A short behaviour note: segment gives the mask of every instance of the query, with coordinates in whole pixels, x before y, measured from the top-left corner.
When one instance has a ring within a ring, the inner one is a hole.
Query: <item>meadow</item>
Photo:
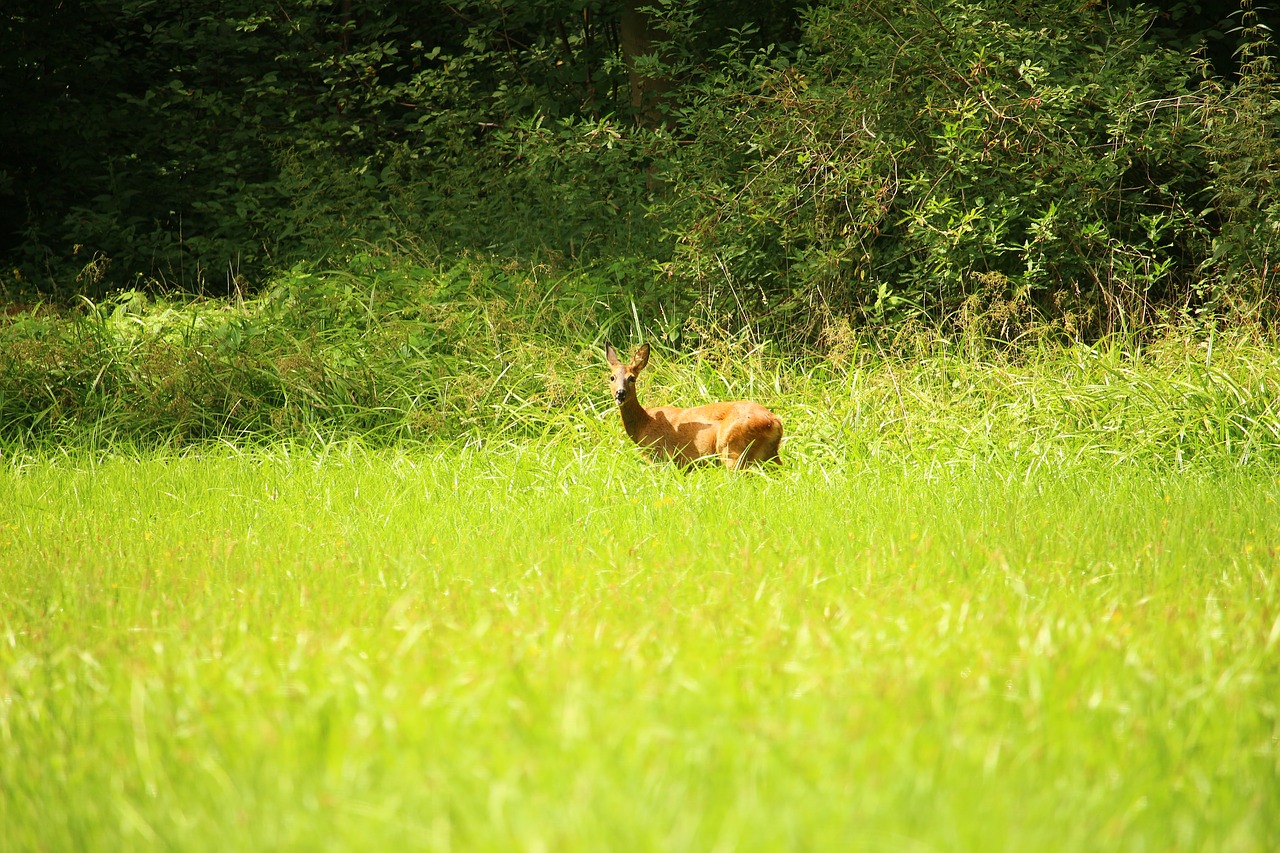
[[[0,460],[0,853],[36,851],[920,851],[1273,853],[1280,850],[1280,160],[1274,13],[1257,3],[827,1],[558,3],[98,0],[7,3],[0,60]],[[648,405],[758,400],[785,423],[781,466],[740,473],[652,464],[627,440],[606,380],[605,342],[627,355],[652,345],[639,396]]]
[[[1267,851],[1280,847],[1280,475],[1275,353],[1219,351],[1210,370],[1203,343],[1137,357],[1079,347],[1048,364],[941,357],[799,369],[746,357],[737,372],[665,351],[641,398],[696,400],[740,392],[769,404],[788,424],[782,467],[744,474],[648,464],[627,441],[609,405],[603,367],[584,356],[580,398],[549,416],[508,397],[506,420],[450,439],[217,441],[153,447],[9,444],[0,484],[0,850],[353,850],[1125,850]]]

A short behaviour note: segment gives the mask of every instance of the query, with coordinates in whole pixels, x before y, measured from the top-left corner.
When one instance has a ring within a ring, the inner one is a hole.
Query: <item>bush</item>
[[[789,62],[762,53],[740,58],[678,98],[688,143],[670,165],[671,198],[661,208],[676,242],[670,272],[696,289],[710,309],[771,334],[814,340],[832,315],[895,326],[913,316],[950,324],[993,311],[1002,317],[997,333],[1010,339],[1046,316],[1071,335],[1096,335],[1147,326],[1170,314],[1223,306],[1230,295],[1248,292],[1255,307],[1275,292],[1275,274],[1253,260],[1247,289],[1236,285],[1241,258],[1256,257],[1262,235],[1274,240],[1272,221],[1253,212],[1276,210],[1272,187],[1254,170],[1274,131],[1274,86],[1254,67],[1228,105],[1221,89],[1192,91],[1196,62],[1145,37],[1153,12],[1137,6],[1125,14],[1069,0],[1038,4],[855,1],[816,5],[807,15],[804,48]],[[1249,113],[1251,122],[1226,122],[1228,109]]]
[[[1250,1],[1244,0],[1241,12],[1240,74],[1233,87],[1207,75],[1197,106],[1196,122],[1202,133],[1200,144],[1211,174],[1208,212],[1215,227],[1211,251],[1202,265],[1206,281],[1204,286],[1205,303],[1233,316],[1271,315],[1277,295],[1277,249],[1280,242],[1280,97],[1273,65],[1275,52],[1269,29],[1261,25]]]

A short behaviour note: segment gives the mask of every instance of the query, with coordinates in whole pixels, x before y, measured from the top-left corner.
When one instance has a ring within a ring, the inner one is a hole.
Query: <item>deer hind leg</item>
[[[733,470],[745,468],[754,463],[758,463],[772,458],[777,459],[776,447],[770,457],[764,449],[766,443],[759,439],[745,439],[740,446],[725,446],[720,453],[721,460],[726,468]]]
[[[777,418],[773,418],[771,427],[752,449],[754,460],[761,463],[771,462],[780,463],[779,449],[782,436],[782,424]]]
[[[730,424],[720,439],[719,453],[726,468],[734,469],[743,468],[753,463],[759,463],[779,459],[778,449],[782,434],[781,423],[774,417],[770,416],[766,418],[750,418]]]
[[[750,447],[751,461],[763,464],[769,462],[780,462],[780,457],[778,449],[779,441],[765,439]]]
[[[763,464],[769,462],[781,462],[778,450],[778,440],[765,436],[756,439],[747,446],[741,455],[740,467],[745,467],[752,464]]]
[[[730,470],[735,470],[750,461],[744,456],[745,444],[735,440],[736,436],[731,428],[726,430],[718,437],[717,446],[717,453],[724,467]]]

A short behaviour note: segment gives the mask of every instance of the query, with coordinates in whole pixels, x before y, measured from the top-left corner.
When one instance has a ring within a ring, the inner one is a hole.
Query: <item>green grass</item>
[[[686,473],[641,462],[614,422],[580,414],[562,435],[372,449],[357,443],[154,452],[9,455],[0,483],[0,849],[781,850],[1275,850],[1280,843],[1280,491],[1273,468],[1214,451],[1188,463],[1144,432],[1127,444],[1048,425],[1076,384],[1036,408],[1010,393],[929,422],[911,402],[922,387],[865,374],[832,392],[854,400],[882,379],[895,406],[834,418],[784,392],[787,465],[771,474]],[[1039,451],[990,436],[1004,412],[1046,419]],[[928,385],[960,395],[971,376]],[[656,370],[654,395],[676,376]]]
[[[977,319],[967,328],[905,326],[889,341],[885,329],[853,328],[847,318],[828,318],[821,351],[752,343],[748,334],[728,338],[696,313],[682,321],[642,314],[626,291],[599,270],[556,273],[543,267],[463,263],[431,266],[374,255],[343,271],[292,270],[267,291],[246,302],[153,299],[129,292],[101,304],[0,315],[0,449],[26,451],[78,447],[181,447],[213,441],[248,443],[360,441],[381,447],[427,441],[543,440],[567,432],[599,441],[598,417],[612,407],[604,377],[603,341],[630,351],[643,339],[656,351],[645,375],[642,400],[686,405],[733,397],[756,397],[784,416],[794,456],[967,461],[1020,455],[1053,467],[1100,455],[1152,465],[1280,466],[1280,344],[1273,329],[1178,325],[1087,344],[1050,343],[1029,332],[1017,346],[982,341]],[[619,282],[642,271],[621,264],[614,272]]]

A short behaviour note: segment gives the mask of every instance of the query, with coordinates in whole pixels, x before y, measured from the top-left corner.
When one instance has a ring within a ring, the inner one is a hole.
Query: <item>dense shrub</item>
[[[1,33],[13,48],[0,56],[0,166],[0,224],[11,228],[0,294],[98,297],[124,287],[244,297],[295,266],[341,269],[368,249],[590,271],[631,295],[635,314],[658,318],[669,339],[744,333],[809,345],[839,323],[899,331],[915,319],[1009,342],[1032,330],[1088,338],[1181,317],[1223,319],[1268,316],[1277,302],[1275,246],[1280,230],[1274,49],[1251,0],[1241,2],[1235,66],[1199,57],[1176,19],[1197,5],[1179,2],[1157,9],[1129,3],[837,0],[814,3],[675,0],[645,6],[651,53],[624,57],[621,22],[641,3],[544,0],[512,6],[481,1],[385,0],[356,4],[298,0],[276,4],[114,0],[89,6],[18,0]]]
[[[811,337],[832,314],[896,324],[913,315],[955,320],[994,317],[991,332],[1013,338],[1037,318],[1053,317],[1068,334],[1094,334],[1144,326],[1163,316],[1230,303],[1239,314],[1257,308],[1276,292],[1275,272],[1265,266],[1275,238],[1275,89],[1259,53],[1228,98],[1218,80],[1195,89],[1198,67],[1193,57],[1146,38],[1154,12],[1137,7],[1125,14],[1072,0],[1034,4],[853,1],[815,5],[807,15],[804,48],[789,63],[758,54],[722,66],[721,75],[682,100],[681,120],[691,139],[671,167],[674,194],[663,208],[678,242],[671,269],[719,309],[774,332]]]

